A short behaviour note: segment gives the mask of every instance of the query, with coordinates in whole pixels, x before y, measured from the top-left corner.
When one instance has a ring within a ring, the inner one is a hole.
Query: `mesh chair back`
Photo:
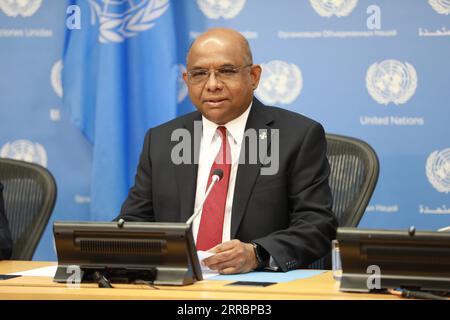
[[[333,211],[337,217],[338,221],[340,227],[357,227],[363,215],[376,186],[379,174],[379,160],[373,148],[363,141],[355,138],[332,134],[326,134],[327,144],[327,157],[330,164],[331,171],[329,179],[330,186],[333,196]],[[309,266],[310,268],[319,269],[329,269],[331,266],[331,255],[328,255]]]
[[[3,194],[5,202],[5,210],[13,240],[13,250],[11,259],[16,260],[31,260],[35,250],[44,231],[54,207],[57,192],[55,180],[50,172],[39,165],[22,161],[0,158],[0,181],[4,187]]]
[[[330,164],[331,170],[329,181],[330,186],[333,196],[333,211],[336,215],[339,222],[339,227],[357,227],[363,215],[375,188],[378,179],[379,171],[379,163],[378,158],[374,150],[366,143],[358,139],[332,134],[327,134],[327,156]]]

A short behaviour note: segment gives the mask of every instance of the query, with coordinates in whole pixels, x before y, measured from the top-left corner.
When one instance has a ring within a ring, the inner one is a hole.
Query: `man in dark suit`
[[[0,260],[9,259],[11,255],[12,251],[12,243],[11,234],[8,226],[8,222],[5,213],[3,194],[3,186],[0,182]]]
[[[285,271],[305,267],[328,253],[335,235],[337,222],[331,210],[332,200],[328,179],[330,170],[326,157],[326,141],[324,131],[320,124],[301,115],[278,108],[265,106],[252,95],[257,88],[262,70],[260,66],[254,64],[248,43],[242,35],[229,29],[212,29],[196,38],[187,56],[187,72],[183,75],[192,101],[198,111],[183,116],[148,131],[138,167],[135,181],[118,217],[130,221],[185,222],[197,209],[200,213],[192,224],[198,250],[210,250],[214,255],[204,260],[205,265],[224,274],[241,273],[270,267]],[[201,201],[216,169],[222,170],[223,177],[212,189],[202,208]],[[269,151],[261,156],[260,149]]]

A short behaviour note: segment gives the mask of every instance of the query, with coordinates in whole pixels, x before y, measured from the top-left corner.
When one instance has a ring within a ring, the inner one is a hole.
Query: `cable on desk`
[[[392,290],[388,290],[389,293],[404,298],[422,299],[435,300],[450,300],[444,296],[448,294],[442,294],[442,295],[429,292],[419,291],[415,291],[403,289],[398,289]]]
[[[113,288],[113,287],[110,282],[103,274],[98,271],[95,271],[93,277],[94,275],[94,280],[97,281],[99,287],[102,288]]]

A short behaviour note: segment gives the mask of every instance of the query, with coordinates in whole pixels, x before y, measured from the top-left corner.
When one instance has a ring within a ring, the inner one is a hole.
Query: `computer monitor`
[[[130,283],[137,280],[150,282],[156,285],[186,285],[202,279],[202,274],[190,225],[182,223],[159,223],[127,222],[123,223],[111,222],[89,222],[55,221],[53,229],[58,260],[58,267],[54,278],[55,282],[67,282],[73,274],[74,267],[80,269],[81,282],[95,282],[95,275],[102,274],[112,283]]]
[[[340,286],[341,291],[369,292],[379,290],[401,288],[413,290],[450,292],[450,233],[428,231],[402,230],[376,230],[349,228],[338,228],[337,236],[342,264],[342,274]],[[379,287],[375,287],[378,281]],[[379,271],[379,275],[375,274]]]

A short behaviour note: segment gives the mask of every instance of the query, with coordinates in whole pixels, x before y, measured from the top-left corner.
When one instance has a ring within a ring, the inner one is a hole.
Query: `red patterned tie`
[[[196,245],[197,250],[201,250],[205,251],[210,249],[218,244],[222,243],[222,238],[224,217],[231,167],[231,161],[230,146],[228,142],[226,128],[220,125],[217,129],[222,140],[220,149],[211,168],[206,190],[211,182],[214,169],[221,169],[223,172],[223,176],[221,180],[214,185],[203,207]]]

